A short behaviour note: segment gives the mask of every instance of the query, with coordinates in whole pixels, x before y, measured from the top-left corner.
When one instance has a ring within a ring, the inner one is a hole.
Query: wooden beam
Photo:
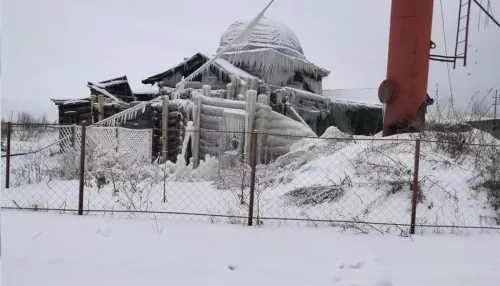
[[[91,93],[90,99],[91,97],[91,106],[90,104],[91,110],[91,115],[92,113],[91,120],[93,121],[91,121],[93,125],[95,122],[94,115],[92,111],[96,101],[96,95],[92,94]]]
[[[168,95],[163,97],[162,108],[162,161],[164,164],[167,160],[168,150],[168,133],[169,103],[169,99]]]
[[[98,112],[99,112],[98,116],[98,120],[100,121],[104,120],[104,97],[101,93],[98,97]]]
[[[192,147],[191,147],[193,159],[193,168],[197,168],[199,164],[200,154],[200,142],[201,120],[201,114],[202,100],[203,96],[201,95],[195,95],[194,101],[195,105],[193,109],[193,125],[194,130],[192,136]]]

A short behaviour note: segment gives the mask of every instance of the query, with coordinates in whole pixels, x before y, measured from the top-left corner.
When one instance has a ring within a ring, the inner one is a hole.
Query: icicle
[[[182,77],[178,87],[178,91],[177,89],[178,93],[179,93],[185,89],[185,85],[186,81],[184,78],[185,77]]]
[[[224,59],[236,65],[253,66],[257,67],[259,70],[263,71],[263,76],[265,77],[283,72],[288,73],[299,71],[315,75],[321,74],[328,75],[328,71],[316,66],[305,59],[301,59],[296,57],[285,54],[270,48],[262,48],[260,49],[236,52],[228,52],[221,56]]]

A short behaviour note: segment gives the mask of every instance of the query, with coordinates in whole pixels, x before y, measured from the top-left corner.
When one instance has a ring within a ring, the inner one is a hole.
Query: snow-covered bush
[[[213,185],[218,189],[225,190],[230,190],[232,194],[239,203],[243,205],[243,204],[247,203],[248,192],[245,192],[250,185],[251,168],[244,161],[244,157],[236,151],[227,151],[222,155],[221,164],[218,175]]]
[[[424,139],[432,140],[435,152],[442,152],[451,158],[453,164],[462,165],[467,165],[474,169],[474,176],[469,180],[472,189],[486,191],[488,196],[488,201],[495,210],[500,210],[500,140],[495,139],[493,136],[486,132],[471,128],[468,132],[428,132],[424,135]],[[500,211],[498,215],[500,223]]]
[[[491,205],[498,213],[498,220],[500,225],[500,145],[493,145],[489,146],[476,146],[475,157],[475,167],[477,171],[477,177],[474,179],[475,183],[474,188],[479,189],[486,190],[488,194],[488,200]]]
[[[207,155],[202,161],[201,159],[199,165],[195,170],[192,163],[188,164],[185,160],[182,155],[179,155],[175,164],[169,161],[166,164],[167,173],[169,174],[170,181],[195,182],[209,181],[213,181],[217,178],[219,169],[219,164],[218,160],[214,157]]]
[[[26,184],[32,184],[41,182],[45,179],[48,179],[49,171],[50,167],[49,162],[45,154],[40,153],[36,153],[23,156],[15,157],[14,163],[13,165],[11,161],[11,186],[20,186]]]
[[[80,168],[80,152],[72,148],[67,150],[59,156],[58,161],[58,165],[59,169],[60,177],[65,180],[76,180],[79,178]]]

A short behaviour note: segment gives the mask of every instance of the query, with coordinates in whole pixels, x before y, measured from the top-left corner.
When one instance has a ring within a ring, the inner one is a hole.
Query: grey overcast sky
[[[1,111],[3,116],[23,110],[39,115],[45,113],[53,120],[57,118],[57,110],[50,98],[80,98],[88,96],[87,82],[103,80],[127,74],[133,88],[141,87],[141,80],[171,67],[197,52],[215,53],[221,35],[233,21],[254,17],[269,0],[80,0],[3,0],[1,23]],[[390,0],[276,0],[265,16],[284,23],[294,30],[300,40],[307,58],[314,63],[331,71],[330,76],[324,80],[324,88],[337,89],[376,88],[385,77],[389,29]],[[453,88],[461,91],[462,97],[468,97],[476,90],[500,86],[500,29],[491,24],[485,31],[483,14],[479,28],[479,10],[474,6],[471,13],[469,66],[450,70]],[[453,53],[456,30],[458,0],[442,0],[449,55]],[[449,93],[446,63],[431,62],[428,93],[433,94],[437,83],[442,94]],[[435,0],[432,39],[438,44],[434,54],[445,54],[440,0]],[[500,0],[491,0],[494,14],[500,18]]]

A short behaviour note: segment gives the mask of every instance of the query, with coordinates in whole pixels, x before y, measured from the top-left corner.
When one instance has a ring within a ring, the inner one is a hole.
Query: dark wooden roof
[[[154,99],[160,95],[157,93],[136,93],[134,94],[135,96],[137,101],[149,101]]]
[[[206,56],[200,53],[197,53],[192,57],[186,60],[180,64],[164,72],[154,75],[143,80],[142,81],[143,84],[154,84],[160,81],[166,77],[172,76],[178,72],[182,72],[183,76],[186,77],[193,72],[207,61],[210,60]]]
[[[96,90],[92,88],[92,85],[95,85],[106,90],[107,91],[118,98],[126,102],[136,101],[134,95],[130,87],[128,80],[126,76],[121,76],[123,77],[119,77],[99,82],[98,84],[88,83],[90,89],[92,94],[99,95],[100,93]]]
[[[81,98],[79,99],[51,99],[52,103],[53,101],[56,106],[66,105],[64,106],[70,107],[84,105],[89,105],[90,103],[90,99],[88,98]]]

